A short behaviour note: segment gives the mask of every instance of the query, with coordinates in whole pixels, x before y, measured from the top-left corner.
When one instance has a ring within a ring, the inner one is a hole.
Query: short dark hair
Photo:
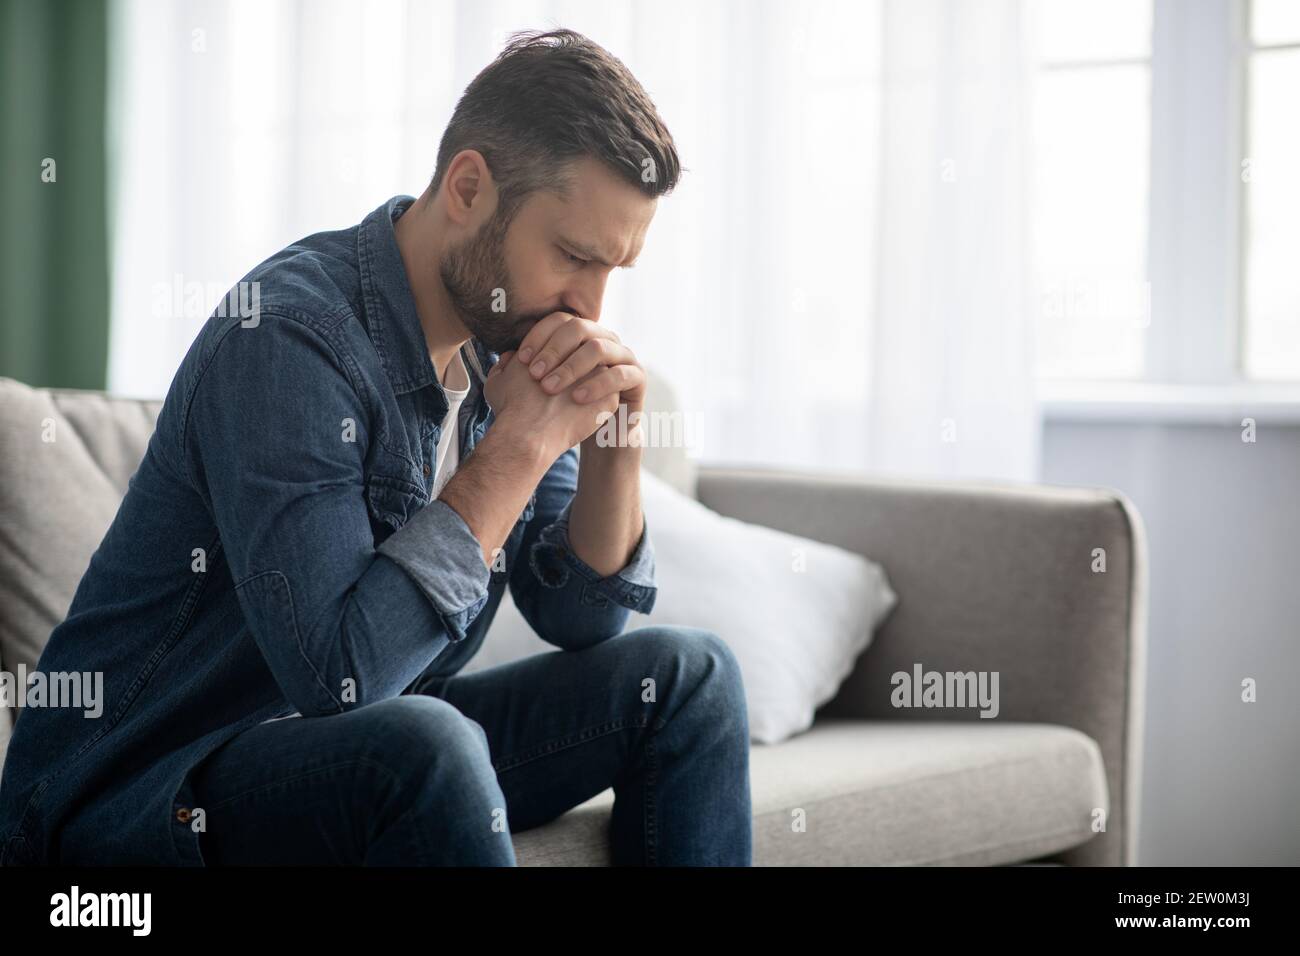
[[[673,140],[649,96],[625,65],[602,47],[575,31],[560,28],[549,32],[523,31],[512,34],[500,54],[474,78],[462,95],[440,143],[431,190],[436,193],[454,156],[468,148],[482,153],[501,196],[498,214],[510,220],[529,193],[542,189],[568,196],[570,185],[566,165],[583,156],[594,156],[652,199],[669,192],[676,186],[682,170]]]

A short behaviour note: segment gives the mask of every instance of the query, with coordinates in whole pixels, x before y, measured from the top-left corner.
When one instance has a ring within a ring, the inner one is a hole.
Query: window
[[[1038,295],[1037,370],[1041,378],[1080,379],[1137,378],[1144,372],[1146,330],[1151,319],[1147,266],[1152,4],[1148,0],[1041,0],[1033,7],[1036,72],[1032,153],[1032,263]]]
[[[1146,386],[1248,388],[1265,382],[1289,392],[1300,379],[1300,185],[1300,127],[1293,102],[1300,87],[1300,3],[1295,0],[1107,0],[1035,0],[1031,3],[1037,64],[1033,177],[1032,261],[1040,293],[1037,373],[1047,393],[1113,399],[1124,393],[1123,382]]]
[[[1263,380],[1300,380],[1300,175],[1300,121],[1296,101],[1300,88],[1300,4],[1292,0],[1255,0],[1250,4],[1246,54],[1245,156],[1241,163],[1243,263],[1243,306],[1242,361],[1246,378]]]

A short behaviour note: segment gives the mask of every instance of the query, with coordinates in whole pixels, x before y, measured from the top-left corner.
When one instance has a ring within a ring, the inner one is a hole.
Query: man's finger
[[[575,318],[572,314],[564,312],[554,312],[539,320],[529,331],[521,342],[518,349],[518,357],[521,362],[529,362],[533,357],[551,337],[555,330]]]

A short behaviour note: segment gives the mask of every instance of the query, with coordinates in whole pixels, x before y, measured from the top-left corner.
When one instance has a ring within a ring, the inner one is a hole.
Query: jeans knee
[[[705,669],[712,693],[725,713],[744,719],[747,725],[747,711],[743,678],[739,662],[730,646],[714,632],[701,629],[697,641],[698,651],[704,658],[707,665]]]
[[[458,773],[492,772],[489,741],[483,727],[441,698],[409,693],[367,705],[368,714],[362,731],[382,755],[382,762],[400,776],[418,775],[435,763]]]
[[[366,705],[371,711],[361,730],[383,771],[370,774],[358,794],[367,814],[358,824],[375,829],[374,859],[441,859],[474,865],[491,862],[513,863],[504,796],[492,762],[488,737],[482,726],[442,699],[413,693]],[[376,802],[374,784],[382,778],[384,782]]]
[[[653,663],[672,661],[678,665],[694,695],[703,698],[709,708],[724,718],[739,718],[748,722],[743,679],[737,658],[727,643],[714,632],[703,628],[680,626],[652,626],[636,630],[636,640]]]

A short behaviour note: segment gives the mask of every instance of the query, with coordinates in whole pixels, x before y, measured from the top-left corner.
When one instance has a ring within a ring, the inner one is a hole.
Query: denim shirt
[[[485,567],[480,543],[454,509],[431,496],[438,439],[449,404],[429,356],[395,236],[394,222],[415,200],[397,195],[352,228],[315,234],[282,249],[243,278],[259,291],[256,317],[220,307],[198,334],[171,384],[144,456],[113,521],[76,590],[67,618],[54,630],[36,668],[42,672],[103,672],[103,705],[97,718],[71,708],[26,706],[19,711],[0,786],[0,864],[104,862],[203,865],[189,773],[215,748],[247,728],[274,719],[335,714],[410,691],[422,677],[455,674],[481,646],[505,587],[538,636],[566,651],[587,648],[622,632],[632,610],[650,611],[655,599],[653,550],[646,529],[624,569],[603,577],[573,553],[566,533],[579,464],[573,447],[550,466],[504,544],[504,560]],[[472,387],[460,411],[463,462],[494,421],[481,381],[498,357],[473,339],[462,348]]]

